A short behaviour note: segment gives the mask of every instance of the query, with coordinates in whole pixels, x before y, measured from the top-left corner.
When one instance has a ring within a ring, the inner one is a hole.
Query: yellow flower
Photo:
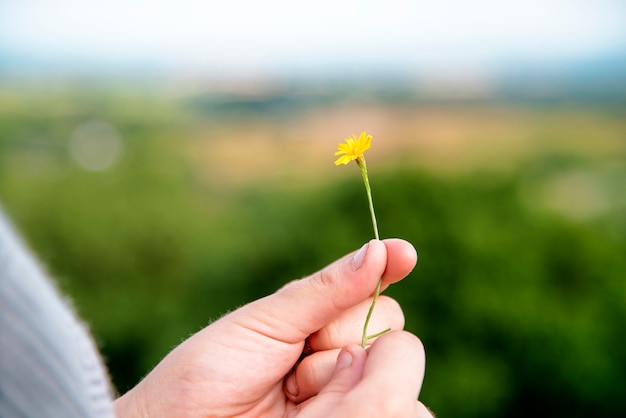
[[[363,160],[363,153],[370,148],[372,137],[372,135],[368,135],[366,132],[362,132],[357,140],[355,135],[349,138],[347,138],[345,143],[340,143],[337,150],[334,155],[337,156],[342,155],[335,161],[335,165],[346,164],[353,160]]]

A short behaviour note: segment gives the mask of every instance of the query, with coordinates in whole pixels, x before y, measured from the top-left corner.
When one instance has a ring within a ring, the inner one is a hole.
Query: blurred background
[[[366,197],[357,166],[334,167],[336,144],[364,130],[375,136],[367,158],[381,236],[406,238],[416,246],[420,260],[412,275],[386,292],[400,301],[406,315],[406,328],[421,337],[427,350],[427,372],[421,399],[441,417],[625,416],[626,381],[626,192],[626,3],[618,0],[527,1],[319,1],[311,3],[269,1],[11,0],[0,2],[0,204],[93,330],[119,392],[127,391],[179,342],[229,310],[274,291],[289,280],[307,275],[372,238]]]

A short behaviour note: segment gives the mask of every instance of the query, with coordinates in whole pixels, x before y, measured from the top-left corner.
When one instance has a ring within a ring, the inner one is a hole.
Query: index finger
[[[395,238],[391,238],[383,241],[387,249],[388,257],[389,259],[382,277],[382,283],[381,290],[383,290],[391,284],[395,283],[403,279],[412,271],[416,264],[418,259],[418,255],[416,250],[411,244],[404,240]]]

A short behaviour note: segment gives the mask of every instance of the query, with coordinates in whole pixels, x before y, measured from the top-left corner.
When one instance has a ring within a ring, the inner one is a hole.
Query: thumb
[[[249,304],[231,314],[235,316],[230,318],[249,328],[276,340],[292,343],[300,342],[330,322],[345,310],[366,299],[373,291],[378,280],[385,271],[387,263],[387,248],[382,241],[372,240],[359,250],[344,257],[309,277],[291,282],[273,294]]]
[[[315,416],[330,416],[332,411],[336,411],[338,406],[349,392],[358,384],[362,377],[367,357],[366,351],[356,344],[352,344],[342,349],[337,358],[334,371],[330,381],[316,397],[304,402],[289,412],[286,416],[289,418]]]
[[[342,349],[338,356],[334,371],[330,381],[318,395],[318,398],[337,396],[342,397],[358,383],[362,378],[364,367],[367,357],[366,351],[358,345],[354,344]]]

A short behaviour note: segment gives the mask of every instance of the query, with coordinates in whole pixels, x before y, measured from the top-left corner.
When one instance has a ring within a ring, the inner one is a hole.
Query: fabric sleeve
[[[21,417],[46,417],[55,418],[90,417],[113,418],[112,391],[108,376],[96,347],[85,326],[78,320],[73,311],[17,236],[0,211],[0,417],[6,418]]]

